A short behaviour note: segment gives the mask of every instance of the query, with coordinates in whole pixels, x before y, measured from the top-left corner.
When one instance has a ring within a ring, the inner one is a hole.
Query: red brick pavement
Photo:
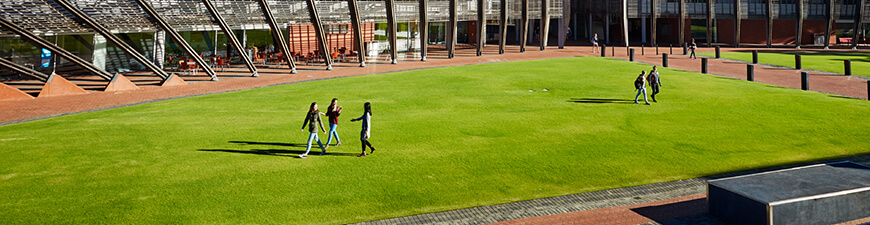
[[[670,199],[634,205],[613,207],[559,214],[529,218],[515,220],[496,223],[493,225],[513,225],[536,224],[559,225],[563,224],[582,225],[632,225],[683,217],[705,213],[707,212],[706,194],[696,194],[693,195]]]

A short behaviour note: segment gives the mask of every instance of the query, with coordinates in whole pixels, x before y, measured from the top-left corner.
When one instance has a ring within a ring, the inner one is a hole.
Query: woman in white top
[[[372,153],[375,149],[368,140],[370,138],[371,118],[372,115],[371,110],[371,105],[368,101],[364,105],[364,113],[361,117],[351,120],[351,122],[356,122],[354,121],[362,120],[362,127],[360,135],[360,139],[362,143],[362,154],[359,155],[359,157],[363,157],[367,155],[365,150],[367,146],[371,149],[370,153]]]

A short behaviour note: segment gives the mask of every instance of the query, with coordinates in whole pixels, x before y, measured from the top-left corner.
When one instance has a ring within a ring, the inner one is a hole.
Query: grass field
[[[801,53],[801,58],[802,68],[805,69],[830,72],[844,74],[844,60],[851,60],[852,74],[866,76],[870,77],[870,53],[833,53]],[[789,67],[795,67],[795,58],[793,53],[759,53],[759,63]],[[752,62],[752,52],[721,52],[720,57],[725,58],[748,62]],[[697,53],[698,55],[711,56],[715,56],[714,52]]]
[[[323,224],[348,223],[668,181],[806,161],[870,154],[870,102],[664,68],[661,73],[663,86],[658,102],[650,106],[633,104],[635,75],[651,66],[617,60],[588,57],[472,65],[315,81],[165,101],[90,113],[84,113],[0,127],[0,220],[7,224],[109,223],[236,224]],[[307,107],[313,100],[324,106],[335,96],[345,108],[338,128],[344,145],[330,148],[326,157],[313,154],[306,159],[293,158],[303,151],[307,132],[300,131]],[[348,121],[361,115],[363,102],[373,102],[372,142],[378,150],[368,157],[359,158],[359,124]]]

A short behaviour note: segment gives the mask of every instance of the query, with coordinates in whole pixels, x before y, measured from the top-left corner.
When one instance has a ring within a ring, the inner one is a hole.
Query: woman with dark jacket
[[[351,122],[362,120],[362,129],[360,135],[360,139],[362,143],[362,154],[359,155],[359,157],[363,157],[367,155],[365,150],[367,146],[371,149],[370,153],[374,152],[375,148],[371,146],[370,142],[367,140],[370,138],[371,118],[372,113],[371,112],[371,105],[368,101],[364,105],[364,113],[361,117],[351,120]]]
[[[300,158],[307,158],[307,156],[310,151],[312,145],[312,141],[315,139],[322,150],[321,155],[325,154],[325,149],[323,145],[318,137],[317,132],[317,126],[319,126],[320,130],[325,133],[320,116],[321,112],[318,111],[316,102],[313,102],[310,106],[310,108],[307,114],[301,130],[304,131],[306,126],[308,126],[309,136],[307,143],[307,148],[304,154],[299,155]]]

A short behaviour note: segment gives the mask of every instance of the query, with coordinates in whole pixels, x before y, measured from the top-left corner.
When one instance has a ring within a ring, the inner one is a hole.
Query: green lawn
[[[812,70],[824,71],[842,74],[844,73],[844,60],[851,60],[852,74],[855,75],[870,76],[870,53],[802,53],[801,58],[802,68]],[[795,62],[794,53],[759,53],[759,63],[789,67],[795,67]],[[748,62],[752,62],[752,52],[742,52],[738,53],[732,52],[722,52],[720,57]],[[698,55],[711,56],[715,56],[714,52],[707,52],[703,53],[698,53]]]
[[[207,224],[331,224],[356,222],[683,179],[771,166],[870,153],[870,102],[714,76],[663,69],[661,101],[650,106],[633,104],[635,74],[651,66],[618,60],[588,57],[485,64],[323,80],[151,103],[91,113],[84,113],[0,127],[0,220],[7,224],[118,224]],[[293,158],[303,150],[307,133],[300,131],[307,107],[313,100],[324,106],[335,96],[345,108],[339,128],[344,145],[330,148],[328,155]],[[379,149],[369,157],[359,158],[359,122],[348,121],[360,115],[364,101],[373,102],[372,144]]]

